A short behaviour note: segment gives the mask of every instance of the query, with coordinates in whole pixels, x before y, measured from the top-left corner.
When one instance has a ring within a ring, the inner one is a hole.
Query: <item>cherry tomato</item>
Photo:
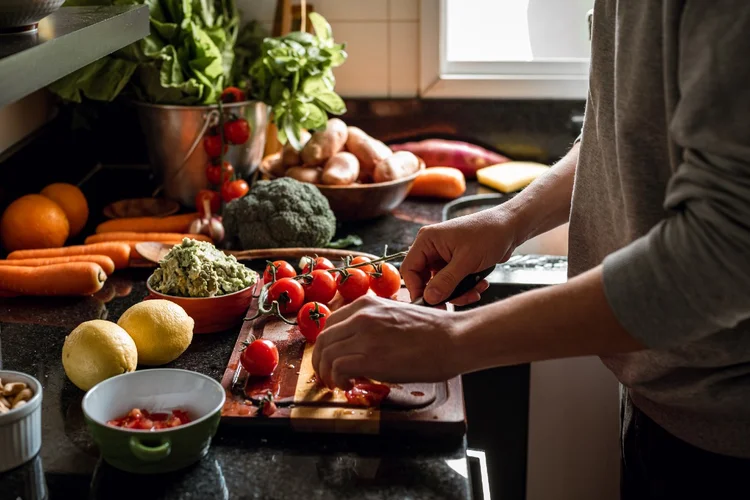
[[[258,339],[247,345],[243,348],[240,358],[240,362],[245,370],[252,376],[267,376],[271,375],[277,366],[279,361],[279,355],[278,350],[274,343],[268,340],[262,339]]]
[[[392,265],[388,263],[382,263],[370,277],[370,281],[369,285],[375,294],[381,297],[387,298],[391,297],[397,293],[401,286],[401,276],[398,270]]]
[[[230,163],[225,161],[222,166],[215,164],[209,164],[206,168],[206,177],[210,184],[217,185],[221,185],[232,180],[234,172],[234,168]]]
[[[222,199],[226,202],[245,196],[249,191],[249,187],[246,181],[241,179],[223,183],[221,189],[221,193]]]
[[[307,302],[319,302],[325,304],[329,303],[335,296],[337,289],[336,279],[328,270],[317,269],[311,272],[311,278],[303,278],[302,284]]]
[[[268,262],[263,275],[264,281],[267,284],[273,280],[273,275],[271,271],[272,266],[275,270],[275,274],[276,280],[287,278],[292,278],[296,276],[296,272],[292,266],[287,262],[282,260],[278,260],[273,262]]]
[[[212,129],[212,130],[204,136],[203,143],[204,148],[208,156],[213,158],[221,156],[221,138],[216,131]],[[226,143],[224,147],[225,154],[228,150],[228,146]]]
[[[198,192],[195,199],[196,208],[201,216],[206,216],[205,211],[204,200],[208,200],[210,209],[213,214],[217,214],[221,206],[221,199],[218,192],[206,189],[203,189]]]
[[[322,257],[317,257],[314,261],[313,269],[325,270],[330,269],[334,269],[333,265],[329,259]],[[306,274],[310,272],[310,266],[309,261],[303,268],[302,274]]]
[[[358,264],[367,263],[372,260],[368,258],[363,256],[359,256],[352,259],[351,264],[354,265]],[[375,271],[375,267],[372,265],[364,265],[366,266],[361,266],[357,268],[369,275],[371,273]]]
[[[239,145],[246,143],[250,135],[250,128],[247,120],[241,118],[229,121],[224,124],[224,134],[225,140],[232,144]]]
[[[228,87],[223,90],[220,98],[223,103],[228,103],[241,102],[246,100],[246,96],[244,92],[240,89],[236,87]]]
[[[291,278],[282,278],[271,285],[268,290],[268,302],[271,303],[276,300],[279,304],[279,312],[282,314],[289,314],[296,313],[302,306],[304,302],[304,291],[302,287],[298,282]]]
[[[348,269],[345,274],[339,272],[336,279],[338,286],[338,291],[346,301],[350,302],[366,294],[369,288],[369,277],[362,271],[358,269]]]
[[[315,302],[307,302],[299,311],[297,317],[297,321],[300,331],[308,343],[314,343],[320,333],[325,327],[327,319],[331,313],[330,309],[326,305]]]
[[[390,388],[386,385],[373,382],[366,379],[356,379],[352,388],[345,393],[348,403],[353,405],[370,407],[379,406],[382,401],[390,392]]]

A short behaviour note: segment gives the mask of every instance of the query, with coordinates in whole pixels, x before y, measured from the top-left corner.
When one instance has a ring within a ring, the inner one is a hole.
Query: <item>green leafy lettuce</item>
[[[151,32],[147,37],[93,63],[51,84],[49,89],[67,101],[80,102],[85,98],[102,101],[112,101],[123,91],[130,92],[143,101],[159,104],[175,104],[186,105],[215,103],[223,87],[230,83],[234,56],[234,49],[239,27],[239,14],[233,0],[68,0],[65,5],[149,5]]]
[[[264,39],[261,49],[261,57],[250,66],[251,95],[269,105],[273,112],[273,120],[277,127],[279,141],[284,145],[288,140],[295,149],[301,149],[301,129],[318,129],[326,127],[327,113],[338,115],[347,111],[344,102],[334,91],[335,81],[332,69],[344,63],[347,56],[344,45],[334,42],[330,25],[321,15],[311,12],[309,17],[315,31],[315,35],[305,32],[293,32],[284,36]]]

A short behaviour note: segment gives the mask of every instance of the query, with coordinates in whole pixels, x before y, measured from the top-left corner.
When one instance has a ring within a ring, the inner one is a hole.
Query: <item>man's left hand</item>
[[[328,320],[326,327],[316,341],[312,361],[314,370],[326,386],[347,389],[351,386],[351,378],[365,377],[384,382],[398,383],[443,381],[459,374],[457,366],[460,358],[457,343],[461,314],[370,296],[365,296],[333,313]]]

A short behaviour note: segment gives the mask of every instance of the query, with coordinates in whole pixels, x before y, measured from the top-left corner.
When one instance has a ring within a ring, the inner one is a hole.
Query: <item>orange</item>
[[[71,184],[61,183],[55,183],[45,187],[40,193],[55,202],[62,208],[65,213],[70,225],[70,236],[75,236],[79,234],[87,222],[89,211],[87,201],[81,190],[77,187]]]
[[[7,251],[11,251],[24,249],[55,248],[63,246],[69,234],[69,223],[64,211],[57,203],[42,195],[30,194],[19,198],[10,204],[3,214],[0,220],[0,240]]]

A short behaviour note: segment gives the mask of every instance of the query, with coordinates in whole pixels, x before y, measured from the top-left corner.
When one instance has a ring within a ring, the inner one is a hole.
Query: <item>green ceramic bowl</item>
[[[150,369],[123,374],[103,381],[88,391],[83,400],[82,406],[87,425],[104,459],[114,467],[131,473],[163,473],[180,469],[199,461],[207,452],[211,441],[217,430],[226,395],[221,385],[211,378],[196,372],[176,369]],[[145,409],[150,412],[167,412],[173,409],[187,410],[192,422],[172,429],[152,431],[125,429],[107,425],[107,421],[124,416],[133,408]]]

